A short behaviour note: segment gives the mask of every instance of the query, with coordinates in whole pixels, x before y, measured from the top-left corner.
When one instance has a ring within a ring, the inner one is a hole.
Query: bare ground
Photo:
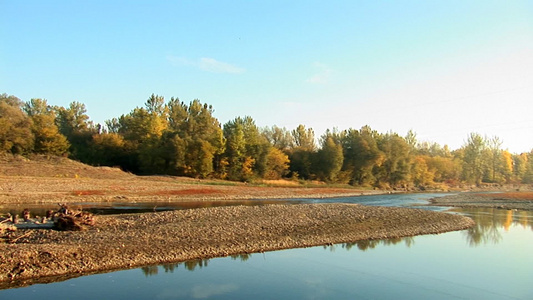
[[[4,235],[10,235],[0,246],[0,289],[28,284],[37,280],[45,282],[54,276],[73,276],[149,265],[256,252],[339,243],[346,243],[369,239],[393,238],[423,234],[434,234],[471,227],[475,224],[471,219],[461,216],[413,209],[373,207],[350,204],[302,204],[294,205],[239,206],[207,208],[181,211],[98,217],[96,225],[85,231],[21,230]],[[20,157],[0,157],[0,214],[3,205],[18,204],[90,202],[173,202],[186,201],[285,198],[309,198],[359,195],[378,192],[351,188],[309,187],[291,184],[282,187],[256,186],[212,180],[208,181],[173,177],[140,177],[112,168],[95,168],[63,158],[38,157],[30,160]]]
[[[352,188],[308,187],[292,182],[278,182],[276,186],[263,186],[217,180],[201,180],[181,177],[161,176],[136,176],[116,168],[88,166],[65,158],[57,157],[41,157],[31,160],[20,157],[9,157],[4,159],[0,158],[0,204],[20,204],[90,202],[170,202],[212,200],[269,199],[294,198],[312,198],[346,196],[381,193],[381,191],[365,190]]]
[[[520,192],[516,191],[514,192],[481,193],[463,193],[435,198],[431,200],[431,205],[440,206],[467,207],[485,207],[505,209],[533,210],[533,192],[527,191]]]
[[[366,239],[379,239],[438,233],[455,230],[465,229],[475,224],[471,219],[461,216],[414,209],[373,207],[351,204],[302,204],[298,205],[282,205],[222,207],[155,213],[98,217],[97,226],[85,231],[67,232],[44,230],[21,231],[30,234],[12,243],[0,244],[0,282],[20,281],[40,277],[121,269],[152,264],[165,263],[291,248],[350,242]]]

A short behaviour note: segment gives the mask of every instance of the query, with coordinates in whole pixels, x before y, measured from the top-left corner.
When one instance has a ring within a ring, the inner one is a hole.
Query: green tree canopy
[[[249,180],[254,176],[263,177],[267,169],[267,156],[271,146],[266,138],[260,132],[254,121],[251,117],[247,116],[243,118],[239,117],[226,123],[223,128],[224,136],[227,142],[226,144],[225,159],[228,165],[228,169],[227,174],[229,179],[236,180]]]
[[[34,146],[34,152],[42,154],[62,155],[68,152],[69,144],[65,136],[60,133],[55,121],[56,116],[53,109],[48,105],[46,100],[34,98],[25,104],[24,109],[32,121],[32,132],[35,137]]]
[[[372,186],[376,180],[374,173],[375,168],[380,167],[386,156],[378,149],[377,140],[379,134],[368,126],[364,126],[360,130],[350,129],[343,132],[342,139],[343,152],[345,157],[344,162],[344,170],[350,174],[350,183],[355,185],[366,186]]]
[[[318,170],[317,172],[324,181],[332,183],[337,181],[340,172],[343,165],[344,158],[342,145],[336,141],[335,134],[327,132],[322,138],[321,147],[317,154],[318,161],[316,167]]]
[[[67,108],[55,106],[54,110],[56,114],[56,123],[60,131],[67,139],[70,145],[69,151],[71,156],[74,158],[84,162],[92,162],[92,157],[91,144],[93,135],[99,132],[98,130],[89,119],[89,117],[86,113],[87,111],[84,104],[77,102],[72,102]]]
[[[486,156],[484,156],[487,145],[486,139],[480,135],[476,133],[472,133],[468,136],[468,140],[462,148],[463,158],[462,156],[463,166],[463,179],[467,182],[471,183],[480,184],[482,181],[486,168],[487,161]]]

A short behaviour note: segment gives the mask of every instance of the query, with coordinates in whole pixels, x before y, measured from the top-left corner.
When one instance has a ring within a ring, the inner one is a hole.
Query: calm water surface
[[[357,243],[299,249],[295,249],[158,266],[81,277],[51,284],[37,284],[22,288],[15,288],[0,291],[0,299],[35,297],[39,299],[56,299],[61,295],[67,295],[69,299],[412,299],[533,299],[533,216],[532,212],[486,209],[453,209],[452,213],[465,214],[475,219],[476,226],[468,230],[440,234],[379,241],[362,241]],[[305,202],[365,202],[369,204],[391,206],[419,206],[435,195],[425,194],[417,194],[310,200]]]

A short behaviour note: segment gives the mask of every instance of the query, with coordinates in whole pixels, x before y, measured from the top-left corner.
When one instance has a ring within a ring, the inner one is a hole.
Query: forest
[[[516,154],[503,149],[501,140],[497,137],[488,137],[470,132],[461,148],[453,150],[434,142],[418,142],[413,130],[402,136],[394,132],[379,133],[368,126],[357,129],[338,130],[332,129],[317,137],[312,129],[301,124],[292,130],[275,126],[259,128],[251,116],[237,117],[222,125],[213,115],[215,110],[212,106],[197,100],[186,103],[174,97],[167,101],[161,96],[152,94],[141,107],[137,107],[130,112],[98,124],[91,122],[84,103],[72,102],[68,107],[54,106],[39,97],[23,103],[18,97],[0,93],[0,153],[19,155],[39,154],[64,156],[95,166],[113,166],[137,174],[147,175],[151,174],[211,178],[248,182],[284,179],[299,181],[315,181],[383,189],[430,189],[445,186],[495,184],[533,184],[533,152]]]

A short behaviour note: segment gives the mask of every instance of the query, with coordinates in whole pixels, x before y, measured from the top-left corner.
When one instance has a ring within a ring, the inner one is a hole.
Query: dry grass
[[[269,186],[292,186],[290,187],[300,186],[300,183],[296,181],[284,180],[285,179],[280,179],[278,180],[263,180],[262,183]]]
[[[533,192],[502,192],[504,193],[488,194],[479,194],[480,196],[493,198],[496,197],[502,199],[523,200],[533,200]]]
[[[72,195],[77,196],[81,196],[98,195],[105,195],[105,192],[100,190],[77,190],[72,192]]]
[[[168,196],[173,195],[171,196],[184,195],[210,195],[214,194],[221,193],[221,191],[216,189],[206,188],[196,188],[192,189],[172,190],[163,190],[151,191],[143,193],[141,194],[145,195],[164,196]]]

